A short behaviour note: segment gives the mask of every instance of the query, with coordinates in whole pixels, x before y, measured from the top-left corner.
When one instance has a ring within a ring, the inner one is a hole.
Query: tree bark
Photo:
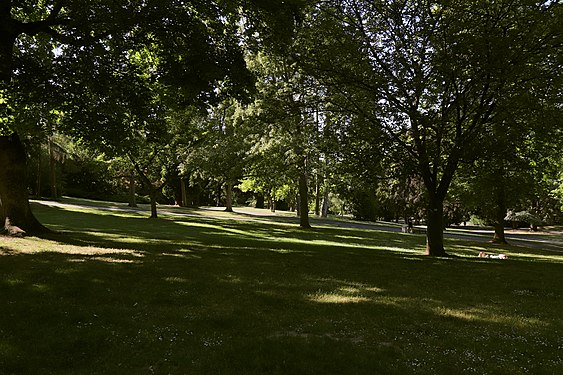
[[[316,216],[320,216],[321,206],[321,201],[320,194],[321,196],[321,191],[318,174],[317,173],[315,180],[315,214]]]
[[[299,177],[299,195],[300,227],[305,229],[311,228],[309,221],[309,217],[308,210],[309,212],[308,201],[308,194],[307,177],[306,173],[302,171]]]
[[[257,193],[256,196],[256,203],[255,208],[264,208],[265,198],[264,200],[264,195],[260,193]]]
[[[164,181],[159,183],[157,182],[153,184],[140,166],[130,154],[129,158],[133,165],[138,175],[146,186],[149,191],[150,202],[151,208],[151,214],[150,218],[154,219],[158,217],[157,212],[157,197],[159,193],[160,193],[166,182]]]
[[[26,178],[26,154],[23,146],[17,134],[9,136],[0,136],[0,219],[3,225],[1,232],[11,235],[19,236],[27,234],[35,234],[48,231],[44,226],[40,224],[33,214],[30,207]]]
[[[321,213],[321,217],[326,218],[328,217],[329,203],[329,190],[327,186],[325,186],[324,189],[322,206]]]
[[[181,202],[180,206],[182,207],[186,207],[188,206],[188,202],[186,184],[186,180],[183,178],[180,179],[181,195]]]
[[[227,182],[226,185],[226,206],[225,211],[228,212],[233,212],[232,201],[232,195],[233,185],[231,182]]]
[[[50,178],[50,182],[51,198],[55,200],[58,198],[57,184],[56,171],[56,161],[55,152],[53,148],[53,143],[51,139],[49,139],[49,162]]]
[[[443,212],[443,198],[430,195],[429,199],[429,203],[427,215],[427,234],[426,255],[435,256],[447,256],[443,244],[443,225],[444,221]]]
[[[40,147],[39,151],[37,163],[37,172],[36,189],[36,193],[35,195],[37,199],[41,199],[41,175],[42,167],[41,162],[42,154],[41,149]]]
[[[272,194],[271,193],[271,189],[267,194],[267,210],[268,208],[271,212],[275,212],[275,208],[273,204]]]

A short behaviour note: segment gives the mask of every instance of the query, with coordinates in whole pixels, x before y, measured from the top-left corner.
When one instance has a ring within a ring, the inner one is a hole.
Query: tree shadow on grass
[[[514,352],[549,358],[557,341],[550,318],[537,308],[539,301],[545,301],[550,309],[559,306],[546,295],[557,291],[554,287],[541,289],[537,277],[541,271],[551,275],[553,270],[533,266],[526,269],[530,280],[522,279],[521,268],[496,264],[477,264],[477,269],[465,261],[453,260],[445,264],[421,256],[420,261],[350,249],[352,257],[341,258],[325,251],[274,253],[253,249],[231,250],[221,252],[197,250],[198,258],[168,257],[151,249],[141,263],[114,263],[86,257],[82,260],[62,253],[39,253],[3,258],[0,291],[3,297],[0,348],[0,367],[7,373],[141,373],[153,371],[157,373],[262,373],[266,372],[325,373],[346,372],[371,374],[375,367],[386,373],[407,373],[415,371],[447,373],[461,364],[486,372],[491,370],[489,363],[507,362],[526,366],[526,360],[511,357]],[[550,370],[546,361],[539,361],[536,370]],[[532,341],[538,334],[544,336],[543,343]],[[480,359],[459,354],[471,352]]]
[[[119,215],[107,212],[81,212],[52,207],[43,220],[58,233],[44,235],[44,238],[60,241],[77,246],[126,247],[155,254],[164,249],[168,251],[182,249],[186,247],[193,248],[251,249],[280,250],[306,252],[317,248],[342,250],[356,248],[373,249],[392,246],[405,249],[411,249],[419,239],[383,232],[374,232],[367,237],[365,231],[359,229],[322,227],[307,231],[278,224],[268,224],[252,222],[235,221],[227,219],[214,219],[178,217],[150,220],[135,214]]]
[[[562,285],[556,282],[561,272],[561,263],[512,261],[494,262],[472,258],[438,259],[421,256],[414,248],[422,246],[419,237],[349,228],[317,228],[307,231],[280,225],[218,219],[170,218],[151,220],[139,215],[74,211],[50,208],[39,213],[41,220],[60,233],[48,235],[48,241],[24,239],[32,248],[0,257],[0,292],[4,303],[0,305],[0,372],[11,373],[277,373],[372,373],[375,367],[383,373],[451,373],[461,365],[484,372],[504,372],[494,363],[511,363],[527,367],[526,357],[514,357],[514,353],[526,353],[538,359],[537,372],[549,373],[552,368],[544,358],[551,358],[557,350],[557,312],[561,310]],[[16,240],[2,241],[0,252],[16,248]],[[449,246],[479,246],[483,245],[451,240]]]

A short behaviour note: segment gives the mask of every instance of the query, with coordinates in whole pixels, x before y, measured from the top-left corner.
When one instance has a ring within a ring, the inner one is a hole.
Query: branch
[[[49,15],[43,20],[25,23],[20,21],[16,21],[19,34],[23,33],[30,36],[34,36],[40,33],[45,33],[59,40],[64,40],[65,36],[51,28],[54,26],[59,26],[68,24],[71,20],[64,18],[58,18],[64,5],[64,0],[61,0],[56,2]]]

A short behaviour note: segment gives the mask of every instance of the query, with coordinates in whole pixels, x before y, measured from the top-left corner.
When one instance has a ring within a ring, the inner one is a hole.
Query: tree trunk
[[[131,207],[137,207],[136,200],[136,180],[133,172],[132,174],[128,177],[129,189],[129,201],[128,206]]]
[[[56,172],[56,161],[55,152],[53,147],[53,143],[51,139],[49,139],[49,144],[48,142],[49,150],[49,162],[50,180],[50,184],[51,198],[55,200],[58,199],[57,183]]]
[[[320,215],[321,207],[321,200],[320,195],[321,195],[319,179],[317,173],[315,181],[315,215],[318,216]]]
[[[299,204],[300,218],[300,228],[311,228],[309,221],[309,217],[308,213],[309,209],[308,204],[308,195],[307,176],[305,172],[301,172],[299,179],[299,196],[300,200]]]
[[[256,195],[256,203],[255,208],[264,208],[265,201],[264,196],[263,194],[259,193],[257,194]]]
[[[435,256],[447,256],[443,244],[443,224],[444,220],[443,215],[443,199],[434,196],[430,196],[427,217],[427,234],[426,255]]]
[[[328,217],[329,203],[329,190],[327,186],[325,186],[324,189],[322,207],[321,211],[321,215],[323,218],[327,218]]]
[[[36,198],[39,199],[40,199],[41,195],[41,160],[42,158],[41,148],[40,146],[39,151],[37,163],[37,172],[36,191]]]
[[[10,235],[19,235],[39,233],[47,231],[45,227],[39,223],[33,214],[30,207],[26,179],[26,154],[22,144],[16,133],[10,136],[0,136],[0,220],[2,220],[3,228],[1,231]]]
[[[181,202],[180,206],[185,207],[189,206],[188,205],[188,202],[186,184],[186,180],[183,178],[180,179],[181,195]]]
[[[272,203],[272,198],[271,191],[267,193],[267,209],[269,209],[273,212],[275,210]]]
[[[225,211],[228,212],[233,212],[232,203],[232,193],[233,185],[231,182],[227,182],[226,185],[226,206]]]

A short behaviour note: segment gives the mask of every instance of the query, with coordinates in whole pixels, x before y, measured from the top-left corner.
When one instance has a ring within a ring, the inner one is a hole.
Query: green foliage
[[[248,134],[250,130],[242,119],[241,108],[240,104],[232,101],[225,102],[211,109],[207,118],[203,119],[200,141],[188,150],[183,168],[204,177],[210,177],[234,184],[243,176],[243,170],[247,162],[247,155],[251,146],[248,141]]]
[[[543,224],[541,220],[535,215],[527,211],[522,211],[516,212],[512,211],[508,211],[507,216],[506,214],[505,220],[515,222],[524,222],[533,225],[539,225]]]
[[[552,189],[552,194],[557,198],[561,204],[561,209],[563,212],[563,172],[562,172],[559,177],[556,183],[556,187],[553,191]]]

